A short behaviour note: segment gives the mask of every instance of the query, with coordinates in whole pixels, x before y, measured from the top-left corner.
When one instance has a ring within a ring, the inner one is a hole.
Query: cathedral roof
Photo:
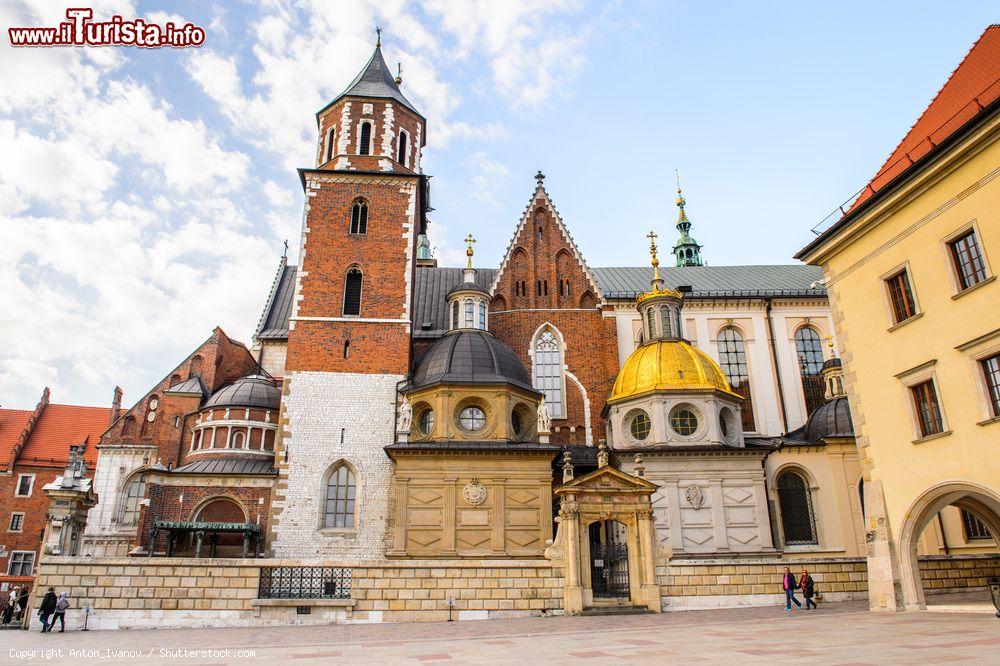
[[[623,365],[616,378],[608,403],[613,403],[665,391],[720,391],[737,397],[717,363],[701,350],[682,340],[673,339],[653,341],[642,345],[633,352]]]
[[[224,459],[214,459],[198,460],[173,469],[170,474],[206,474],[229,475],[255,475],[272,476],[276,475],[272,460],[268,459],[262,460],[238,458],[228,458]]]
[[[375,50],[367,64],[343,92],[331,101],[328,105],[318,112],[317,116],[343,98],[349,96],[358,97],[383,98],[395,100],[417,115],[423,117],[402,93],[393,76],[385,63],[380,46],[376,46]]]
[[[416,362],[407,391],[438,384],[506,384],[534,392],[529,374],[524,366],[511,349],[487,332],[473,329],[461,329],[448,333],[431,345]]]
[[[843,396],[833,398],[814,410],[810,415],[804,428],[804,436],[806,440],[815,442],[830,437],[855,437],[848,399]]]
[[[826,297],[826,290],[820,284],[812,285],[824,277],[819,267],[800,265],[738,266],[670,267],[660,272],[667,286],[675,290],[680,285],[691,285],[692,291],[684,294],[685,299],[741,297]],[[414,287],[413,332],[414,339],[437,339],[448,331],[446,295],[463,281],[462,268],[444,267],[421,267],[416,270]],[[256,337],[260,339],[287,339],[295,285],[297,266],[282,266],[268,299]],[[607,267],[590,269],[606,298],[633,299],[648,290],[653,268],[645,267]],[[493,283],[497,269],[478,268],[475,283],[486,290]]]
[[[229,407],[245,407],[277,410],[279,406],[281,391],[273,379],[260,375],[249,375],[238,379],[215,392],[206,402],[202,409]]]

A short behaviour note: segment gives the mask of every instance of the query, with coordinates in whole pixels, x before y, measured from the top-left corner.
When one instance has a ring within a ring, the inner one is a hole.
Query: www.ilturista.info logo
[[[55,27],[10,27],[8,31],[11,46],[18,47],[90,46],[132,46],[146,48],[172,47],[176,48],[199,47],[205,42],[205,29],[191,23],[185,23],[182,27],[170,21],[163,25],[148,22],[140,18],[128,19],[115,15],[106,21],[92,21],[93,10],[89,8],[70,8],[65,11],[68,20]]]

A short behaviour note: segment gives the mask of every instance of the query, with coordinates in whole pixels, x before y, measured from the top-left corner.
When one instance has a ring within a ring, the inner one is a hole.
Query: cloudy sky
[[[303,203],[295,170],[314,158],[315,111],[344,88],[370,56],[376,23],[384,27],[384,51],[390,63],[403,62],[404,91],[429,120],[424,169],[434,175],[431,241],[442,264],[458,264],[463,236],[476,234],[479,265],[496,265],[541,168],[552,196],[591,266],[645,263],[644,233],[649,229],[674,237],[673,174],[679,168],[694,232],[711,264],[784,263],[810,238],[809,229],[866,182],[995,14],[992,2],[951,4],[945,21],[938,2],[876,3],[706,3],[573,0],[306,2],[156,3],[96,0],[95,17],[122,16],[195,23],[207,29],[207,43],[200,49],[61,48],[12,50],[3,34],[0,67],[0,406],[31,408],[46,385],[57,403],[107,404],[117,383],[129,405],[220,325],[230,336],[249,343],[286,238],[296,248]],[[2,1],[2,26],[54,25],[64,16],[65,3]]]

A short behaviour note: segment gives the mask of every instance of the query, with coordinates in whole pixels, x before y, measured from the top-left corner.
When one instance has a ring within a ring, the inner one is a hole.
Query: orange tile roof
[[[34,410],[0,409],[0,469],[9,468],[14,447],[17,443]]]
[[[852,210],[887,184],[983,110],[1000,97],[1000,25],[994,24],[986,29],[888,159],[851,206]]]
[[[16,461],[9,461],[10,452],[31,415],[31,411],[0,409],[0,464],[13,462],[43,464],[63,466],[68,462],[70,446],[85,443],[84,458],[91,472],[95,469],[98,451],[96,447],[101,435],[108,428],[110,417],[110,408],[54,404],[49,403],[43,410],[26,443],[18,455]]]

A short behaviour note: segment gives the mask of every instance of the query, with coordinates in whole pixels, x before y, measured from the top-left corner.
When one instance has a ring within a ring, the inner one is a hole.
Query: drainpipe
[[[772,307],[772,297],[766,297],[766,316],[768,332],[768,341],[770,348],[773,366],[777,385],[780,409],[783,426],[783,435],[788,433],[788,426],[785,401],[779,366],[774,334],[772,317],[771,313]]]

